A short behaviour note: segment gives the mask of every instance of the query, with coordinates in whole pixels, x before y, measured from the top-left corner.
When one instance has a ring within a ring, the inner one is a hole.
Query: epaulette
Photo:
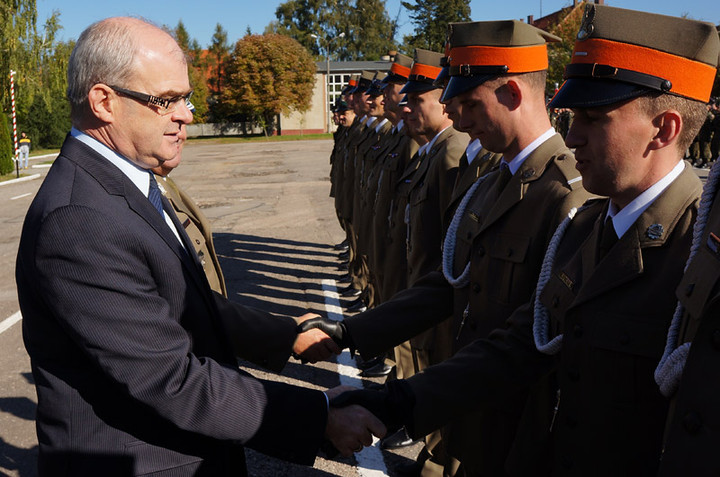
[[[576,162],[573,155],[567,152],[563,152],[554,157],[554,162],[565,178],[567,186],[572,190],[582,188],[582,177],[575,167]]]

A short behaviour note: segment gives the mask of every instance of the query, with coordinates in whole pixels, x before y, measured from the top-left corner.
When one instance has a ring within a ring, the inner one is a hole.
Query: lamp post
[[[331,120],[330,87],[330,52],[329,48],[331,43],[336,39],[345,37],[345,33],[341,32],[340,34],[332,38],[327,39],[325,44],[326,62],[326,99],[327,123],[326,132],[331,132]],[[320,45],[321,37],[315,33],[311,33],[310,36],[315,39],[316,39]]]

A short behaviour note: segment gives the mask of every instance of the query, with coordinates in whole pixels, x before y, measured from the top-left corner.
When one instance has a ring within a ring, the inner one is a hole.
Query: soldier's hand
[[[359,405],[367,409],[384,423],[389,431],[393,432],[403,426],[411,426],[412,412],[415,402],[414,395],[409,385],[403,380],[394,380],[381,387],[346,391],[330,399],[330,405],[334,408],[341,408],[346,406]]]
[[[299,324],[297,329],[299,334],[312,329],[318,329],[330,336],[341,349],[349,348],[353,348],[353,344],[346,327],[342,321],[336,321],[320,316],[308,319]]]

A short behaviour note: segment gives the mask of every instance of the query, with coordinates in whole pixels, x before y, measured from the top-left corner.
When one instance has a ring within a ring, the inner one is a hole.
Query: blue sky
[[[275,9],[282,2],[278,0],[173,0],[124,0],[111,2],[101,1],[89,2],[74,0],[37,0],[38,20],[40,26],[55,9],[61,13],[60,22],[64,29],[60,32],[61,39],[77,38],[83,29],[94,21],[111,16],[124,15],[140,15],[157,23],[175,26],[181,19],[191,35],[203,46],[209,45],[216,24],[220,23],[228,33],[229,39],[232,43],[244,35],[248,27],[255,33],[262,33],[266,25],[275,19]],[[529,14],[537,18],[550,13],[570,4],[572,0],[471,0],[472,20],[526,19]],[[680,16],[685,14],[691,18],[720,24],[720,2],[711,0],[604,0],[607,5],[669,15]],[[386,0],[386,8],[393,19],[398,15],[400,0]],[[409,33],[413,28],[404,10],[400,15],[401,33]]]

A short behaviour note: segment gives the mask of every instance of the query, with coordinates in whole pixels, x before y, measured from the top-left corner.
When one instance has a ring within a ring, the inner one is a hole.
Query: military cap
[[[407,81],[410,75],[413,59],[408,56],[399,53],[395,55],[394,60],[389,73],[382,81],[386,84],[392,83],[397,84],[405,84]]]
[[[422,49],[415,49],[414,59],[407,82],[400,92],[406,94],[412,92],[424,92],[439,88],[433,84],[435,79],[441,70],[440,61],[444,54]]]
[[[383,95],[383,89],[386,84],[381,81],[387,76],[387,72],[377,72],[375,76],[370,85],[366,91],[367,94],[371,96],[379,96]]]
[[[446,40],[444,54],[440,61],[441,70],[437,77],[435,78],[434,83],[436,86],[444,88],[449,80],[450,75],[449,71],[450,71],[449,59],[451,46],[450,39],[450,34],[451,30],[448,27],[448,39]]]
[[[708,102],[716,73],[720,48],[720,42],[715,26],[709,23],[686,19],[593,4],[588,4],[585,9],[581,27],[577,37],[571,63],[566,66],[563,85],[550,103],[550,107],[591,107],[611,104],[637,97],[652,91],[671,94],[704,102]]]
[[[343,95],[347,94],[353,89],[357,86],[358,80],[360,75],[359,74],[355,74],[350,77],[350,78],[347,85],[342,89],[341,94]]]
[[[357,85],[349,92],[353,94],[360,92],[365,92],[370,86],[374,77],[375,77],[375,73],[370,71],[363,70],[360,75]]]
[[[335,112],[341,113],[349,109],[349,107],[346,101],[345,101],[340,97],[338,97],[335,102],[333,106]]]
[[[449,62],[450,79],[441,100],[446,101],[487,81],[506,74],[518,74],[546,70],[548,66],[547,42],[559,42],[560,38],[523,22],[515,20],[493,21],[453,23],[449,24],[451,43]]]
[[[408,101],[407,94],[405,94],[398,103],[398,107],[402,107],[406,106]]]

